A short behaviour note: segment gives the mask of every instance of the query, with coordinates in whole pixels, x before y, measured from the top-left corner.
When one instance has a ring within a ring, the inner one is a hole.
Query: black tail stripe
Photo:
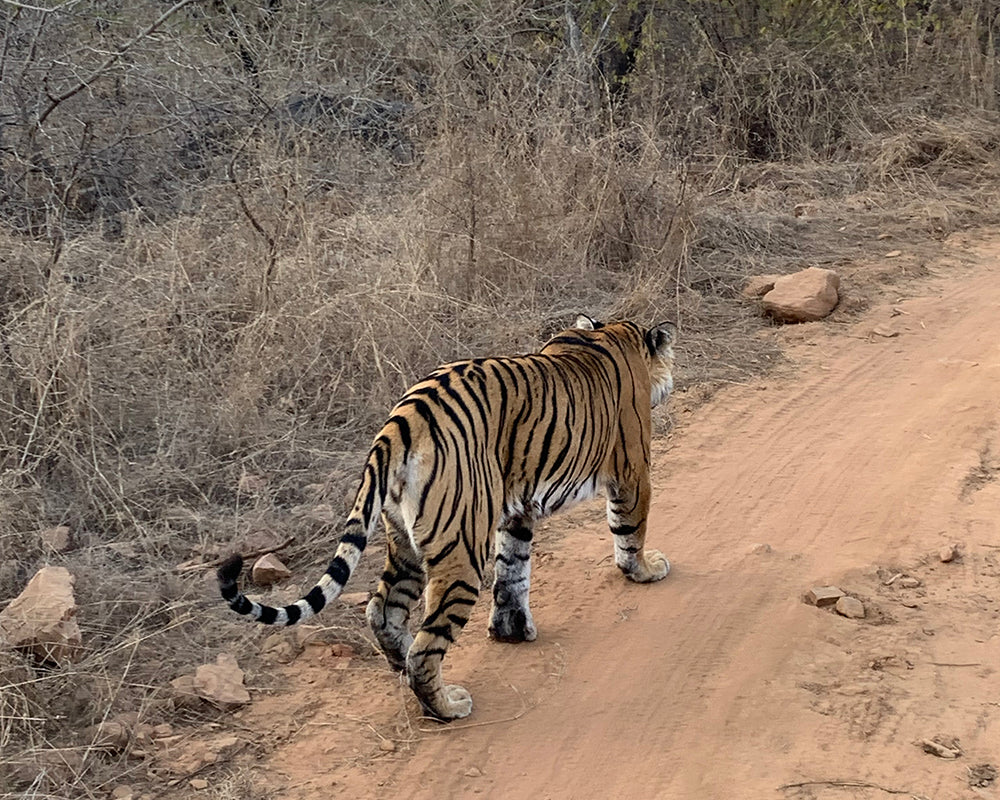
[[[258,620],[264,624],[274,624],[277,618],[278,609],[268,606],[261,606],[261,614]]]
[[[312,588],[304,598],[314,613],[319,613],[325,606],[326,602],[326,598],[321,588],[317,586]]]
[[[287,617],[287,624],[292,625],[299,621],[301,614],[301,610],[299,606],[295,605],[289,605],[284,607]]]
[[[348,532],[341,539],[341,544],[349,544],[355,547],[360,551],[364,551],[367,545],[367,539],[366,535]]]
[[[350,575],[350,570],[345,560],[341,556],[336,556],[331,562],[326,571],[333,581],[341,587],[345,585]]]

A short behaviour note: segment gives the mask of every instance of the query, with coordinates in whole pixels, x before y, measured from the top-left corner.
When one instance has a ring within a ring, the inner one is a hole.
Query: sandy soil
[[[985,244],[954,240],[953,259],[931,268],[938,275],[849,322],[784,328],[791,367],[752,384],[728,387],[687,417],[672,438],[658,443],[650,541],[674,563],[672,575],[657,585],[630,585],[614,568],[601,504],[591,504],[553,521],[539,539],[532,597],[539,638],[532,644],[502,645],[486,639],[486,600],[445,663],[448,679],[470,688],[476,704],[471,719],[444,727],[420,718],[415,701],[390,671],[370,659],[345,657],[327,645],[310,646],[289,666],[277,666],[252,706],[235,716],[256,756],[256,785],[286,800],[342,797],[651,798],[951,798],[1000,797],[996,781],[972,788],[969,767],[1000,762],[1000,480],[1000,396],[1000,239],[999,235]],[[834,583],[866,604],[867,618],[854,621],[802,602],[810,587]],[[918,742],[935,736],[958,740],[963,755],[950,761],[924,752]],[[959,558],[942,564],[939,549],[957,543]]]

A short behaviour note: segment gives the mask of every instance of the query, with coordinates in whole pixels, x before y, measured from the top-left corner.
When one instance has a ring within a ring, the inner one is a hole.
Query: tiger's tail
[[[324,574],[310,591],[295,603],[281,607],[272,607],[247,598],[238,588],[237,582],[243,568],[243,558],[238,554],[231,555],[216,571],[221,594],[233,611],[269,625],[291,626],[318,614],[325,606],[338,598],[360,560],[378,518],[385,498],[386,484],[389,473],[390,450],[388,440],[381,438],[371,449],[356,496],[355,502],[346,524],[346,530],[340,540],[335,554]]]

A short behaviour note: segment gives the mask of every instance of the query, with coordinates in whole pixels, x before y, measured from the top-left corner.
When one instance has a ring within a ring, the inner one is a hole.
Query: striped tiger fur
[[[537,354],[463,361],[444,365],[413,386],[396,405],[372,444],[352,509],[334,558],[315,587],[297,602],[278,609],[248,599],[236,588],[243,560],[234,556],[217,571],[221,593],[233,610],[267,624],[292,625],[315,614],[338,597],[360,559],[380,514],[388,534],[385,570],[367,609],[367,619],[391,667],[406,673],[411,687],[426,711],[442,721],[462,718],[472,711],[471,697],[463,687],[443,684],[440,663],[468,620],[492,552],[496,556],[490,636],[508,643],[535,639],[536,629],[529,609],[530,553],[533,523],[562,508],[604,490],[617,567],[635,582],[657,581],[668,575],[669,561],[658,551],[644,549],[650,497],[650,410],[672,391],[674,324],[664,322],[647,330],[629,321],[603,324],[581,315],[575,328],[557,334]],[[425,598],[425,614],[415,638],[408,627],[411,609],[422,593]]]

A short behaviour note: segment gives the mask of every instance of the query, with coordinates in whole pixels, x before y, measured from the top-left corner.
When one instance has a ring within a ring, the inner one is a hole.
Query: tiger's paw
[[[441,701],[432,707],[425,703],[424,707],[427,712],[435,718],[443,722],[447,722],[467,717],[471,714],[473,705],[470,693],[463,687],[459,685],[445,685],[439,697]]]
[[[493,611],[488,631],[490,637],[499,642],[516,643],[535,640],[538,635],[529,610],[514,606],[496,606]]]
[[[639,583],[654,582],[664,579],[670,571],[670,564],[668,560],[659,550],[647,550],[635,569],[625,574],[629,579]]]

